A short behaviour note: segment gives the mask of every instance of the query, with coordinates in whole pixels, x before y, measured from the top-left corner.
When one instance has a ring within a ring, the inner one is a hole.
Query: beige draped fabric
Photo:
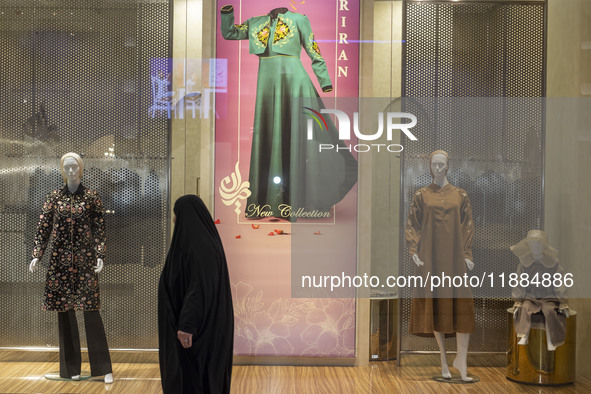
[[[555,275],[564,279],[565,273],[557,257],[546,255],[540,260],[535,260],[530,253],[520,257],[520,263],[516,272],[519,278],[523,274],[532,279],[527,287],[522,287],[520,281],[512,291],[512,296],[519,308],[514,316],[516,335],[521,338],[528,335],[532,325],[532,315],[542,312],[546,327],[550,334],[554,347],[564,344],[566,333],[566,316],[558,311],[562,308],[567,308],[566,287],[561,280],[561,286],[553,287],[554,281],[549,281],[550,287],[532,280],[537,277],[540,282],[545,278],[555,278]]]

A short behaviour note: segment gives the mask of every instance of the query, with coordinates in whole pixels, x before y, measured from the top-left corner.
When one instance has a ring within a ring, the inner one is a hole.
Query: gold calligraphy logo
[[[247,199],[251,194],[249,189],[250,185],[248,181],[243,182],[239,168],[239,162],[237,162],[235,166],[235,172],[232,173],[224,178],[221,182],[219,189],[223,204],[227,206],[235,205],[235,211],[238,217],[241,212],[241,200]]]

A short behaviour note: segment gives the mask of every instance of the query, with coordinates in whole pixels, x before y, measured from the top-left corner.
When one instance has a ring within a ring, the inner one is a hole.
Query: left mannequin
[[[60,377],[79,380],[81,371],[81,355],[79,335],[75,311],[83,311],[87,338],[88,353],[92,376],[104,376],[105,383],[113,383],[112,367],[104,328],[100,313],[100,300],[97,274],[102,271],[105,246],[105,234],[102,202],[97,192],[86,188],[81,183],[84,167],[84,163],[78,154],[70,152],[65,154],[60,161],[61,172],[66,184],[62,189],[55,190],[47,195],[40,217],[29,269],[33,273],[48,244],[51,254],[46,278],[45,295],[43,309],[58,312],[59,343],[60,351]]]

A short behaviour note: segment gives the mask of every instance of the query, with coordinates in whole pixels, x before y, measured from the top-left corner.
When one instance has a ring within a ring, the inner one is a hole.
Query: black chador
[[[229,277],[225,255],[220,238],[214,223],[207,209],[199,197],[192,195],[180,197],[176,202],[174,208],[176,219],[172,241],[160,279],[158,294],[158,309],[160,366],[163,390],[165,394],[192,393],[229,393],[230,389],[232,362],[234,319]],[[187,348],[182,347],[177,335],[178,331],[192,334],[192,346]]]

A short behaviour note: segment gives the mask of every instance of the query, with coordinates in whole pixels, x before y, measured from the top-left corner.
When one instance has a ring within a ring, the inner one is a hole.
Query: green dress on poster
[[[332,91],[332,86],[325,62],[315,41],[308,18],[304,15],[291,12],[284,8],[273,9],[268,15],[254,17],[239,25],[234,25],[233,6],[224,6],[221,11],[222,15],[221,31],[224,39],[249,40],[249,53],[259,56],[259,65],[249,177],[251,195],[248,199],[245,214],[247,218],[258,218],[261,212],[272,212],[272,216],[290,219],[288,212],[327,212],[347,194],[357,181],[357,161],[339,138],[336,128],[327,115],[324,130],[314,125],[313,139],[308,140],[306,108],[319,112],[324,106],[300,59],[301,47],[312,59],[312,68],[324,92]],[[332,145],[335,149],[319,151],[320,144]]]

